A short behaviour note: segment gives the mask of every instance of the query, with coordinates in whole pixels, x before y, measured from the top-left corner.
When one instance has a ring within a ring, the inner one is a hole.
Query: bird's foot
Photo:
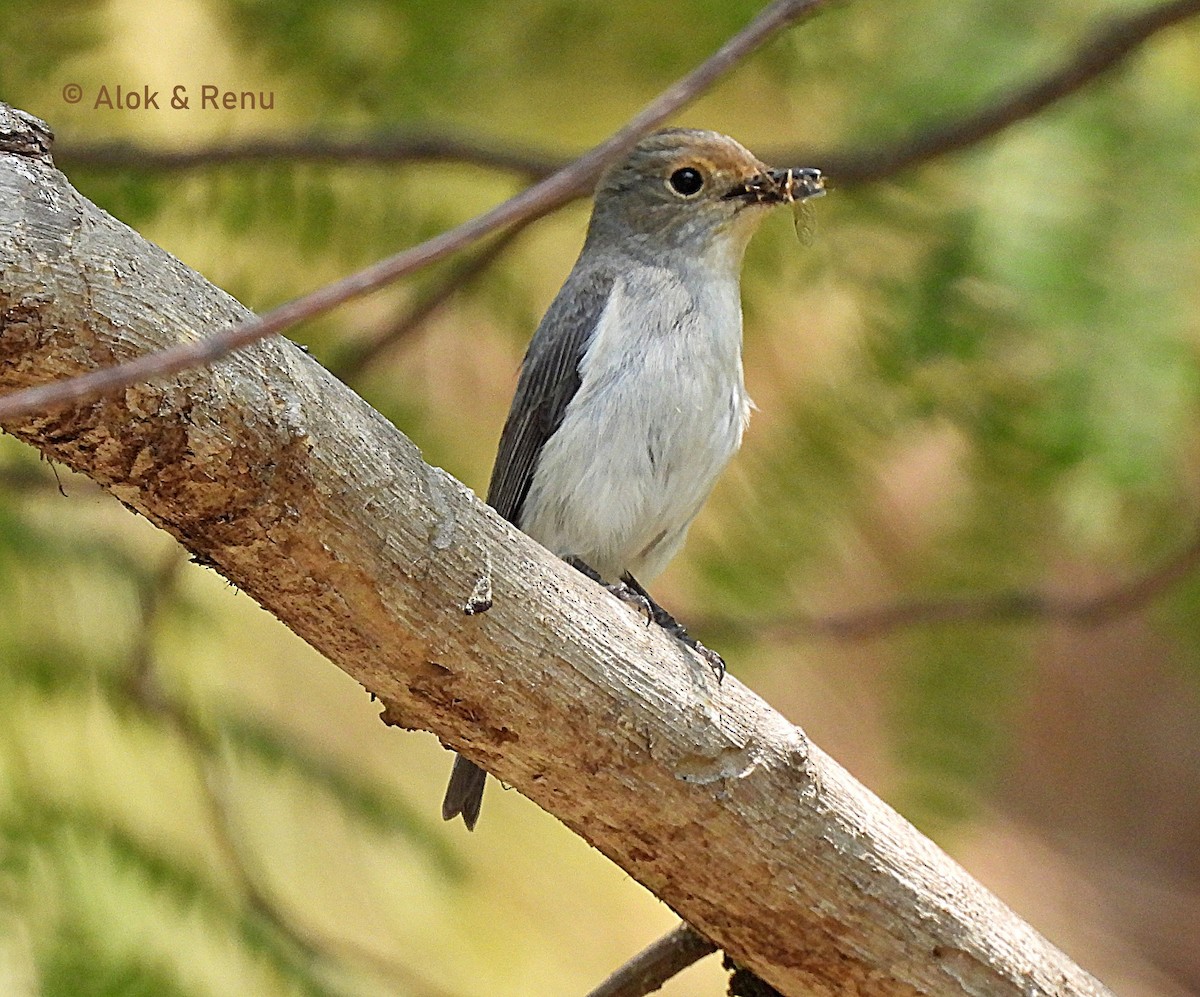
[[[668,618],[664,621],[656,618],[656,622],[667,632],[693,651],[712,668],[718,683],[721,683],[726,672],[726,665],[721,655],[706,646],[691,636],[681,624],[659,607],[656,607]]]
[[[722,682],[727,670],[725,661],[719,653],[707,647],[700,642],[689,637],[684,640],[712,669],[719,686]]]
[[[615,584],[606,582],[589,564],[574,556],[567,556],[564,560],[591,580],[598,583],[625,604],[629,605],[647,618],[647,624],[653,622],[693,651],[712,668],[719,684],[723,679],[726,672],[726,664],[721,656],[692,637],[682,625],[666,610],[655,602],[651,596],[631,574],[624,575],[621,581]]]
[[[626,573],[622,582],[634,593],[640,596],[649,607],[652,620],[668,633],[695,652],[713,669],[719,685],[723,679],[726,671],[726,665],[722,657],[716,652],[708,648],[690,635],[684,627],[665,609],[656,603],[645,589],[630,575]]]
[[[615,584],[601,583],[607,590],[619,600],[632,608],[646,619],[647,626],[655,620],[653,604],[647,597],[633,589],[624,582],[620,582]]]
[[[578,557],[569,556],[563,559],[570,565],[590,579],[600,585],[622,602],[630,606],[647,619],[647,624],[656,619],[654,612],[655,607],[652,601],[640,588],[634,588],[623,581],[616,583],[608,583],[592,568]]]

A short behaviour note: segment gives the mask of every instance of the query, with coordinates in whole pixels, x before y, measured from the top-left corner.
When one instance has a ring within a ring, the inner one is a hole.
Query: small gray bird
[[[688,529],[741,440],[752,407],[743,382],[740,274],[745,247],[770,206],[807,200],[825,192],[821,175],[816,169],[771,170],[732,138],[709,131],[670,129],[651,135],[599,180],[584,249],[532,338],[500,442],[486,502],[521,530],[644,612],[724,673],[721,658],[695,641],[641,586],[661,571],[683,543]],[[443,819],[459,816],[471,830],[479,817],[486,772],[459,755],[443,803]]]

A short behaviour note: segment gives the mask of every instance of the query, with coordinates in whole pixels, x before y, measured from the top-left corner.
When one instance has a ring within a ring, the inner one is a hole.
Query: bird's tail
[[[468,830],[473,830],[480,814],[481,804],[487,773],[481,768],[460,755],[456,758],[442,806],[442,818],[449,821],[460,814]]]

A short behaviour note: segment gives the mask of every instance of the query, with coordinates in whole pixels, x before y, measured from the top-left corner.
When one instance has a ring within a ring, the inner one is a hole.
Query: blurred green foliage
[[[789,220],[774,219],[750,247],[745,284],[748,381],[760,404],[741,459],[699,523],[682,565],[666,578],[681,617],[708,619],[715,634],[761,630],[766,645],[776,624],[841,608],[829,600],[857,583],[869,602],[1067,586],[1066,597],[1146,570],[1197,533],[1200,390],[1196,318],[1200,288],[1200,24],[1172,29],[1085,91],[971,149],[823,199],[814,243],[799,245]],[[113,800],[70,801],[36,777],[31,716],[104,716],[139,733],[107,753],[133,766],[162,749],[263,780],[296,779],[330,812],[416,848],[445,884],[462,880],[462,866],[404,794],[305,745],[271,709],[232,708],[188,677],[187,653],[163,657],[157,632],[206,642],[225,625],[157,572],[144,536],[76,516],[64,531],[53,479],[18,447],[4,446],[0,465],[0,584],[7,623],[0,634],[5,789],[0,817],[0,904],[33,930],[41,994],[215,994],[214,979],[183,971],[166,950],[135,950],[105,936],[105,917],[72,883],[77,863],[177,918],[192,910],[243,948],[262,993],[376,993],[359,979],[324,972],[320,958],[266,916],[217,859],[142,838]],[[600,138],[746,22],[760,4],[725,0],[492,3],[217,0],[144,17],[131,2],[57,4],[9,0],[0,60],[0,96],[55,126],[64,162],[85,143],[119,138],[176,149],[266,134],[336,136],[431,130],[565,156]],[[1100,19],[1129,10],[1122,2],[844,3],[778,39],[682,118],[731,132],[752,147],[868,149],[977,108],[1064,59]],[[519,188],[520,177],[463,163],[398,167],[276,161],[165,172],[141,163],[67,168],[78,189],[256,308],[265,308],[467,218]],[[522,346],[579,244],[583,215],[574,209],[537,225],[415,335],[382,353],[352,381],[427,454],[481,492]],[[1037,649],[1038,623],[983,622],[906,631],[885,642],[888,747],[900,776],[885,790],[915,821],[945,834],[974,813],[1002,770]],[[221,75],[223,86],[275,90],[277,111],[120,114],[62,102],[64,83],[198,84]],[[446,265],[293,333],[335,370],[348,345],[380,336],[447,275]],[[1200,587],[1193,577],[1154,609],[1153,623],[1189,676],[1200,674]],[[760,655],[747,637],[730,663],[754,683]],[[183,765],[186,792],[219,818]]]

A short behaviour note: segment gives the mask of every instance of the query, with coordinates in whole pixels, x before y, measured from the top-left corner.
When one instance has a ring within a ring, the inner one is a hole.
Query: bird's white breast
[[[634,266],[616,283],[579,367],[582,384],[566,409],[562,424],[544,446],[521,516],[521,528],[558,555],[579,557],[610,581],[627,572],[645,582],[660,571],[682,544],[688,527],[739,444],[751,409],[744,387],[741,357],[741,313],[737,278],[689,280],[690,293],[678,272],[664,267]]]

